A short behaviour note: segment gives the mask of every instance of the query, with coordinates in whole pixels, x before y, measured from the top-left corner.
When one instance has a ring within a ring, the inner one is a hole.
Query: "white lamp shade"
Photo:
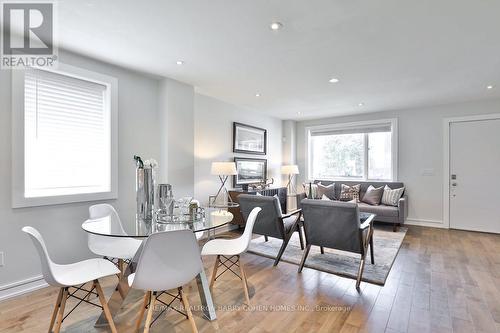
[[[297,165],[283,165],[281,168],[281,172],[282,174],[293,175],[299,174],[299,169]]]
[[[211,174],[214,175],[226,176],[235,175],[237,174],[236,165],[234,162],[212,162],[211,169]]]

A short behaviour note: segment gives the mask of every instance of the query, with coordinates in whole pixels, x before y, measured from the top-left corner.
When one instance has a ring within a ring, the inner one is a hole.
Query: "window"
[[[113,79],[89,72],[64,66],[71,71],[50,71],[39,69],[28,69],[24,71],[20,82],[15,86],[13,77],[13,90],[21,88],[23,95],[21,114],[13,115],[20,122],[14,127],[21,127],[23,136],[14,135],[13,140],[17,151],[15,155],[21,158],[22,163],[13,169],[15,186],[13,193],[13,203],[15,207],[116,198],[116,156],[115,152],[116,116],[111,110],[115,109],[112,91],[116,92],[116,87],[112,87]],[[87,78],[79,74],[88,74]]]
[[[396,129],[396,119],[365,123],[356,123],[321,126],[307,128],[308,150],[307,154],[308,172],[309,179],[323,179],[327,180],[336,179],[369,180],[394,180],[396,176],[396,164],[397,160],[396,151],[397,146]]]

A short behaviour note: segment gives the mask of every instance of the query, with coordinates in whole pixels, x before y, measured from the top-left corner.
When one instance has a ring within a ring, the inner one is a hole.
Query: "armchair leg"
[[[298,269],[298,273],[301,273],[302,270],[311,247],[310,243],[309,245],[308,243],[304,252]]]
[[[297,232],[298,230],[300,244],[301,250],[304,250],[304,242],[302,228],[299,223],[298,225],[297,223]]]
[[[264,235],[265,242],[269,242],[267,241],[269,240],[267,235]]]
[[[401,225],[400,223],[394,223],[393,226],[393,232],[396,232]]]
[[[365,257],[363,256],[360,263],[357,277],[356,282],[356,289],[358,290],[360,289],[360,285],[363,272],[365,263]]]
[[[371,264],[372,264],[376,263],[374,261],[374,254],[373,237],[373,231],[371,231],[369,243],[371,259]]]
[[[322,246],[320,246],[320,250],[321,254],[324,254],[324,247]]]
[[[283,241],[282,245],[280,249],[273,265],[276,266],[279,262],[283,254],[290,239],[291,235],[292,234],[285,236],[285,238]]]

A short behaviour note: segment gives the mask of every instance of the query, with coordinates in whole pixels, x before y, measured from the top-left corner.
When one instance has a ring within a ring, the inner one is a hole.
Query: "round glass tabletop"
[[[232,221],[234,215],[228,211],[215,208],[205,208],[205,217],[193,222],[165,223],[159,223],[153,220],[145,220],[134,218],[121,220],[117,215],[113,214],[94,219],[89,219],[82,224],[82,227],[86,232],[98,235],[114,237],[124,237],[143,238],[147,237],[153,233],[166,231],[170,231],[190,229],[194,232],[201,232],[214,229],[225,225]]]

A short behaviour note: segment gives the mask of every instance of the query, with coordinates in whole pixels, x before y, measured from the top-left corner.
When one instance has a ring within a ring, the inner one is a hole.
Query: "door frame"
[[[443,225],[449,229],[451,227],[450,214],[450,178],[451,174],[450,165],[450,147],[451,143],[450,136],[450,128],[452,123],[468,122],[486,120],[495,120],[500,119],[500,113],[491,113],[493,114],[488,114],[468,116],[452,117],[443,119],[443,192]]]

